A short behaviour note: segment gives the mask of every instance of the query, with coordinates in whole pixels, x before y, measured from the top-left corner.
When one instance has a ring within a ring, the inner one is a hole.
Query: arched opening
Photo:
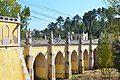
[[[10,35],[9,31],[9,27],[6,25],[2,27],[2,37],[3,45],[9,45],[10,43],[9,35]]]
[[[61,52],[58,52],[55,59],[55,76],[57,79],[64,78],[65,78],[65,63],[63,55]]]
[[[71,57],[71,66],[72,72],[73,74],[78,73],[78,59],[77,52],[75,51],[73,51]]]
[[[98,64],[97,58],[96,49],[94,49],[94,69],[97,69],[98,68],[97,64]]]
[[[3,38],[9,38],[9,27],[6,25],[2,27],[2,30]]]
[[[85,70],[89,69],[88,60],[88,51],[86,49],[84,52],[84,58],[83,56],[84,62],[84,68]]]
[[[77,36],[77,40],[79,40],[79,36]]]
[[[34,80],[47,80],[48,78],[48,67],[47,62],[44,55],[41,53],[39,53],[36,58],[34,62]]]
[[[75,40],[75,37],[73,35],[73,40]]]

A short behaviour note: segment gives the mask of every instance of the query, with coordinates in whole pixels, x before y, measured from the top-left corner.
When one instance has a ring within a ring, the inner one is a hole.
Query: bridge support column
[[[84,54],[83,50],[81,55],[82,65],[82,69],[81,73],[84,73],[84,61],[83,56],[84,58]]]
[[[72,76],[71,67],[71,53],[69,53],[69,80]]]
[[[54,64],[55,58],[55,54],[52,53],[52,80],[56,80],[55,75],[55,62]]]
[[[92,50],[92,69],[94,69],[94,54]]]

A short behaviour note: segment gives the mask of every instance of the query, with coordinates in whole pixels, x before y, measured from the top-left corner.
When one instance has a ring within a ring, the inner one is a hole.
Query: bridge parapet
[[[79,44],[79,40],[70,40],[70,44]]]
[[[45,39],[39,39],[35,40],[32,40],[32,44],[34,45],[35,44],[49,44],[49,40]]]
[[[32,45],[49,45],[50,44],[50,40],[46,39],[33,39],[32,41]],[[89,45],[90,44],[90,40],[81,40],[81,43],[80,42],[79,40],[70,40],[70,43],[69,44],[88,44]],[[66,40],[64,39],[54,39],[52,44],[53,44],[57,45],[55,44],[59,45],[63,44],[67,44]],[[98,44],[98,39],[94,39],[93,41],[92,39],[92,44]],[[24,40],[21,40],[21,44],[24,45],[22,44],[28,43]]]
[[[18,23],[19,21],[19,19],[17,18],[8,17],[4,16],[0,16],[0,21],[11,22],[13,22]]]
[[[92,44],[98,44],[98,39],[93,39],[92,42]]]
[[[84,44],[90,44],[90,40],[81,40],[81,43]]]
[[[66,40],[64,39],[54,39],[53,42],[53,44],[66,44]]]

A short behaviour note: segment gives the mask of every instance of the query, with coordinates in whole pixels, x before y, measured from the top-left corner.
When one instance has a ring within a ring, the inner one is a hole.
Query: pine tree
[[[98,67],[100,68],[102,75],[103,78],[110,78],[111,75],[110,71],[111,73],[111,69],[109,68],[111,68],[113,64],[112,61],[113,63],[112,55],[113,57],[111,42],[110,38],[106,30],[104,32],[104,36],[103,34],[102,39],[100,39],[98,44],[97,51],[98,65],[99,63]]]

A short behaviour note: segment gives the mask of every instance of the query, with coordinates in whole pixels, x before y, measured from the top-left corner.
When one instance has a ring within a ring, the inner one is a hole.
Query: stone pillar
[[[78,72],[81,73],[83,72],[82,69],[83,68],[82,63],[82,52],[79,48],[79,52],[78,65]]]
[[[81,37],[79,35],[79,45],[78,52],[79,50],[78,55],[78,73],[79,73],[83,72],[81,70],[82,67],[81,62]]]
[[[71,67],[71,53],[69,53],[69,80],[72,76]]]
[[[84,58],[83,60],[84,56],[84,52],[83,50],[81,55],[82,57],[81,56],[82,64],[82,73],[84,73]]]
[[[89,66],[89,69],[92,69],[92,64],[93,60],[92,53],[92,43],[93,37],[91,33],[90,38],[90,42],[89,47],[90,45],[89,52],[89,64],[88,62]]]
[[[51,39],[50,43],[53,44],[54,36],[53,35],[53,31],[51,31]]]
[[[67,78],[69,78],[69,80],[72,76],[71,67],[71,55],[69,47],[70,45],[70,34],[68,33],[66,41],[67,52],[65,53],[67,53],[66,58],[67,56],[66,64],[69,64],[67,65],[69,69],[67,70],[69,70],[67,74]]]
[[[31,53],[31,49],[32,41],[32,37],[30,29],[28,29],[30,30],[26,32],[26,43],[27,47],[26,45],[27,50],[25,56],[24,54],[26,62],[29,75],[30,75],[30,79],[33,80],[34,79],[34,75],[33,64],[33,57]]]
[[[46,34],[44,34],[44,38],[46,41],[47,37]]]
[[[56,80],[55,75],[55,62],[54,64],[55,60],[55,55],[56,54],[52,53],[52,80]]]
[[[92,57],[91,55],[92,59],[92,69],[94,69],[94,51],[92,51]]]
[[[20,46],[20,35],[21,37],[20,32],[20,26],[19,24],[18,31],[18,46]],[[20,23],[20,19],[19,12],[17,16],[18,20],[18,23]]]
[[[26,59],[27,61],[26,62],[29,75],[30,75],[30,79],[33,80],[33,73],[34,75],[33,68],[33,63],[32,65],[33,61],[33,56],[32,55],[28,55],[27,57],[26,55]]]

